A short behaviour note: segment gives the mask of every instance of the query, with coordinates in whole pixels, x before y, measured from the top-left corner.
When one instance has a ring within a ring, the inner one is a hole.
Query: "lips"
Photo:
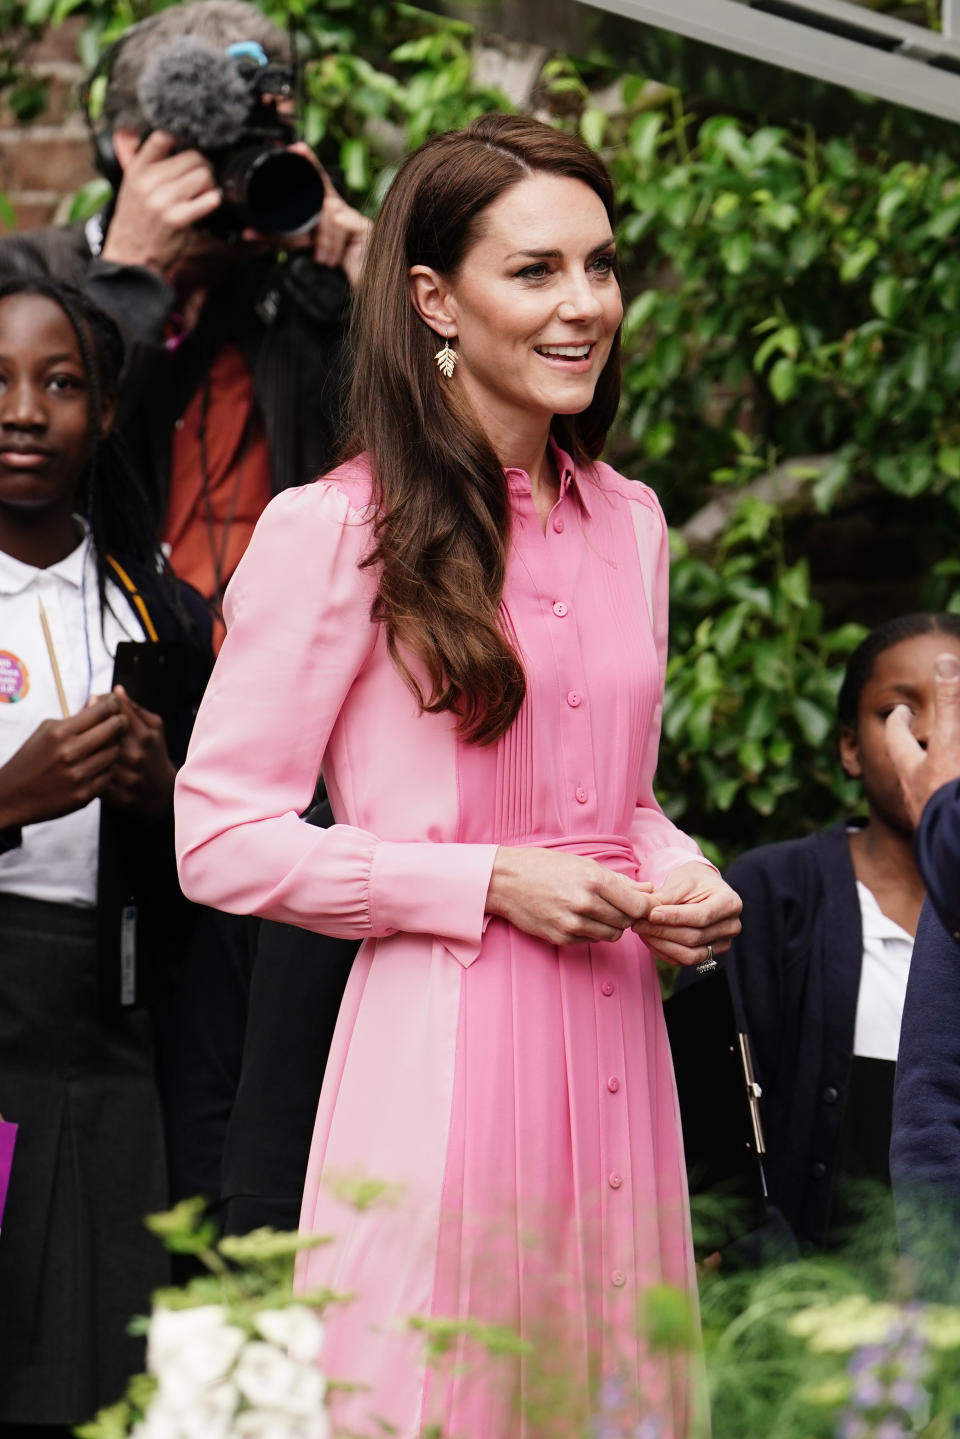
[[[27,470],[41,468],[53,458],[53,451],[36,446],[26,447],[4,445],[0,441],[0,464],[8,468]]]
[[[582,342],[578,344],[540,345],[535,347],[536,352],[545,358],[575,361],[581,361],[589,358],[594,342]]]

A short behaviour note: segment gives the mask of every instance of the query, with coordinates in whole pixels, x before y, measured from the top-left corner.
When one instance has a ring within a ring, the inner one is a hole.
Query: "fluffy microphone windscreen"
[[[195,36],[182,36],[160,46],[147,58],[136,90],[142,110],[151,127],[172,133],[183,145],[214,151],[235,141],[242,132],[251,107],[250,91],[232,59],[222,51]]]

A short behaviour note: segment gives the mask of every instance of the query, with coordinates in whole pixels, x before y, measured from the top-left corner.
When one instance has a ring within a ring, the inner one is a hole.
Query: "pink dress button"
[[[555,532],[560,533],[564,531],[564,519],[558,515],[553,518],[553,525]]]
[[[608,1176],[608,1182],[611,1188],[618,1189],[622,1186],[623,1182],[622,1176],[618,1173],[614,1172]]]
[[[578,786],[575,792],[575,797],[578,802],[582,804],[586,803],[588,798],[587,791],[582,786]]]
[[[566,695],[568,706],[575,708],[581,704],[581,697],[579,693],[575,691],[571,691]]]
[[[553,612],[558,617],[565,617],[568,612],[568,607],[564,602],[556,601],[553,605]]]
[[[614,1287],[623,1287],[626,1283],[626,1274],[621,1270],[614,1270],[611,1274],[611,1282]]]
[[[611,996],[614,991],[614,984],[608,980],[601,983],[601,992],[606,996]]]
[[[620,1079],[616,1076],[610,1076],[607,1081],[607,1087],[609,1092],[614,1093],[618,1092],[620,1085]]]

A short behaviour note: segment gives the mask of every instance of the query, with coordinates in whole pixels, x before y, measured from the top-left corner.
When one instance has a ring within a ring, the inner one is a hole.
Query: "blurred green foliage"
[[[816,828],[854,803],[856,794],[837,766],[833,704],[846,654],[870,625],[885,614],[825,614],[811,592],[808,566],[792,545],[781,505],[753,495],[750,484],[793,455],[819,458],[800,472],[800,506],[822,515],[878,494],[894,525],[908,501],[924,498],[948,544],[960,510],[960,421],[953,398],[960,372],[960,177],[953,162],[936,154],[896,164],[847,142],[712,114],[701,123],[668,95],[649,105],[649,86],[624,81],[625,115],[608,119],[603,132],[622,205],[622,250],[642,288],[627,308],[621,465],[655,486],[673,523],[682,522],[719,488],[741,493],[715,546],[698,555],[678,541],[673,576],[673,640],[659,785],[669,812],[720,844],[722,852]],[[918,600],[950,604],[952,560]]]
[[[960,507],[960,416],[953,401],[960,374],[960,175],[951,159],[932,150],[895,163],[879,148],[720,114],[638,77],[618,77],[621,100],[612,113],[593,98],[612,76],[580,61],[553,55],[541,73],[536,102],[605,153],[617,185],[626,294],[624,404],[609,453],[622,470],[656,488],[674,528],[672,641],[658,790],[669,812],[723,857],[762,841],[792,836],[827,823],[856,802],[835,756],[833,705],[845,657],[869,624],[882,617],[866,598],[856,613],[824,608],[785,506],[751,486],[786,458],[813,456],[790,506],[824,516],[870,498],[893,526],[920,499],[946,556],[920,598],[925,604],[950,604],[959,564],[948,553]],[[501,93],[474,80],[469,27],[389,0],[260,0],[276,21],[294,28],[305,56],[303,127],[352,200],[372,214],[403,153],[435,131],[462,125],[479,112],[507,106]],[[42,85],[22,69],[20,39],[79,10],[84,19],[79,52],[88,66],[130,23],[163,6],[154,0],[0,0],[7,50],[0,51],[0,85],[26,118],[42,105]],[[717,540],[695,548],[682,534],[683,524],[717,492],[733,499]],[[77,200],[78,215],[98,199],[95,189]]]

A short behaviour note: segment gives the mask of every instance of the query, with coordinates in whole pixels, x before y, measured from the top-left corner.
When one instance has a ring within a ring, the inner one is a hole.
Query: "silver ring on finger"
[[[707,958],[696,965],[696,973],[703,975],[710,973],[717,969],[717,962],[714,956],[712,943],[707,945]]]

